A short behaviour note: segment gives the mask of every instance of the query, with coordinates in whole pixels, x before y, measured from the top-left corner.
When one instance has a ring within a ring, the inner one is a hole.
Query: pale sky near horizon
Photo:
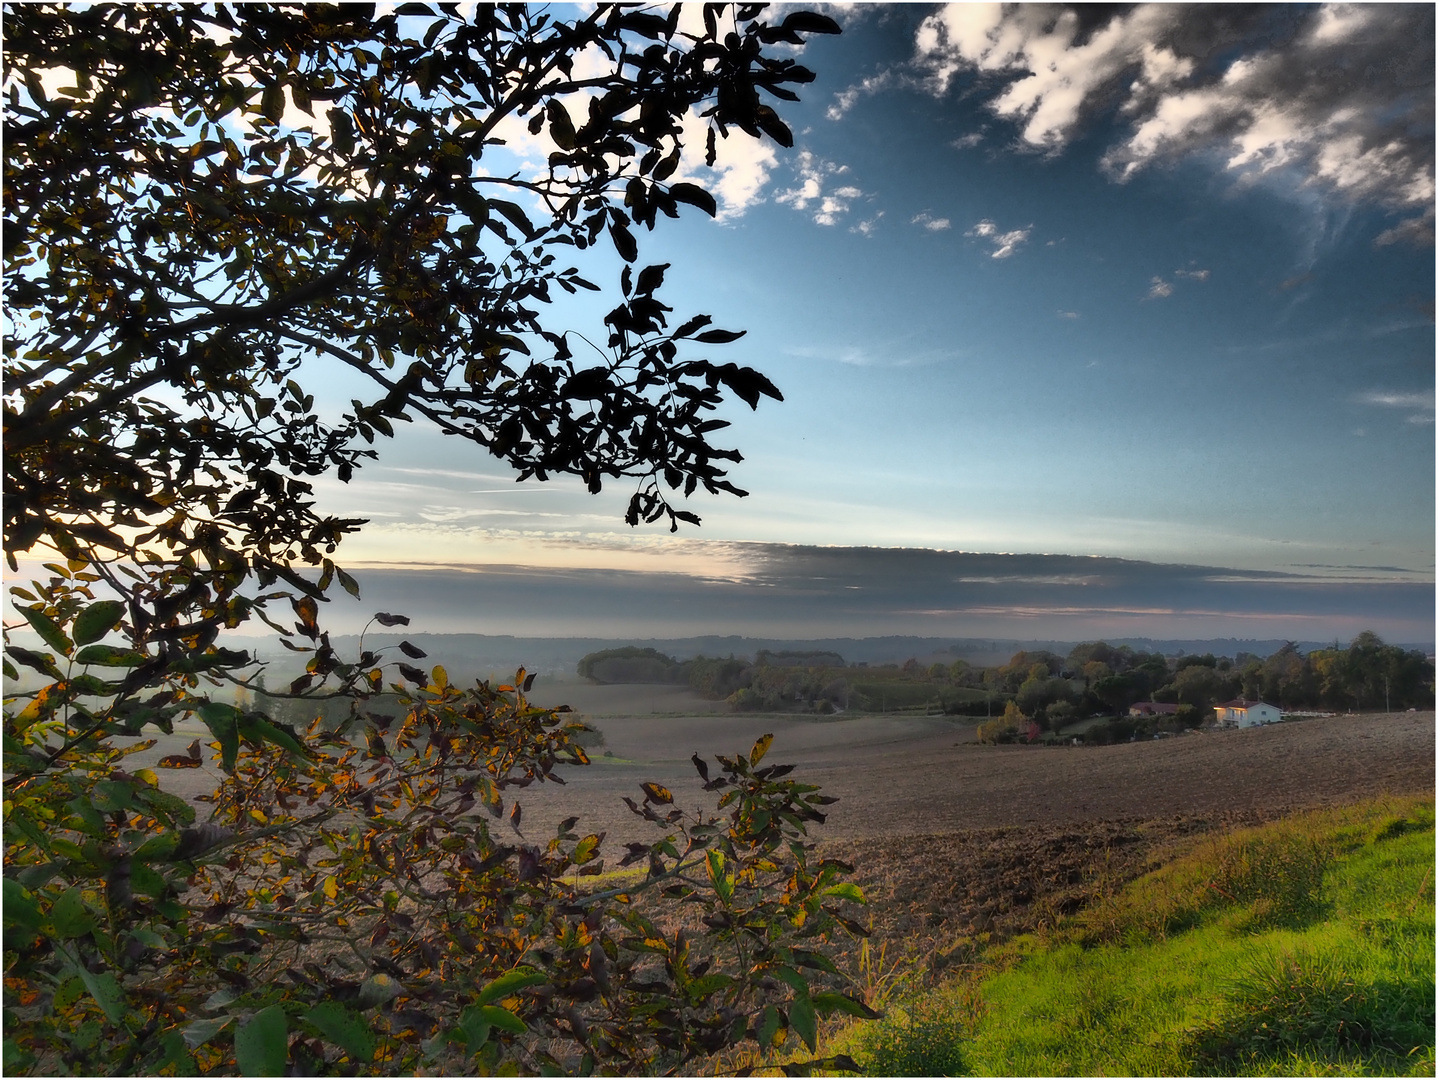
[[[706,311],[720,326],[749,332],[712,354],[768,373],[787,400],[746,410],[715,441],[742,449],[731,478],[753,494],[693,500],[703,528],[673,538],[659,525],[629,531],[621,521],[632,488],[615,484],[590,497],[576,481],[517,485],[498,461],[412,424],[347,486],[325,481],[318,488],[325,509],[370,519],[340,551],[346,566],[378,568],[503,566],[628,575],[675,574],[692,581],[687,618],[702,620],[704,583],[759,581],[777,545],[1096,556],[1281,575],[1313,589],[1372,589],[1371,616],[1334,602],[1331,633],[1372,623],[1387,633],[1431,640],[1434,565],[1433,7],[1135,5],[1088,9],[1081,18],[1058,7],[924,4],[829,9],[846,29],[840,38],[811,38],[801,61],[818,73],[799,104],[777,103],[797,138],[792,151],[737,136],[720,144],[719,170],[685,166],[721,197],[716,223],[695,212],[641,236],[641,263],[673,263],[663,295],[677,316]],[[1239,635],[1261,614],[1266,634],[1324,638],[1322,604],[1285,606],[1271,594],[1245,615],[1230,602],[1168,604],[1113,616],[1114,632],[1179,634],[1197,625]],[[612,303],[617,260],[600,261],[589,275],[612,290],[564,314],[594,339],[599,313]],[[711,631],[759,633],[773,619],[758,606]],[[934,630],[928,607],[880,621]],[[543,624],[564,633],[564,600],[554,599]],[[515,141],[518,161],[542,160],[542,145]],[[948,610],[944,632],[963,633],[962,605]],[[793,632],[828,624],[816,608]],[[835,633],[863,633],[859,612]]]

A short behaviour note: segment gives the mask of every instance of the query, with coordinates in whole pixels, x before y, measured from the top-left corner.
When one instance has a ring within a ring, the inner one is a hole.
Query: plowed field
[[[1432,712],[1309,719],[1242,731],[1217,731],[1103,747],[987,747],[974,744],[972,726],[943,720],[871,718],[819,722],[745,717],[599,719],[607,740],[592,768],[576,770],[566,787],[523,792],[525,834],[538,841],[561,816],[581,813],[586,830],[608,830],[610,844],[654,836],[619,800],[625,793],[639,800],[642,779],[670,786],[681,806],[699,806],[703,797],[688,754],[743,753],[765,731],[776,736],[766,761],[796,763],[795,776],[840,797],[825,825],[814,830],[826,851],[856,864],[856,879],[869,895],[875,942],[922,957],[932,970],[964,961],[966,938],[1003,937],[1075,910],[1096,893],[1116,886],[1153,868],[1160,852],[1206,831],[1252,824],[1299,808],[1435,789],[1435,718]],[[605,748],[623,763],[599,757]]]

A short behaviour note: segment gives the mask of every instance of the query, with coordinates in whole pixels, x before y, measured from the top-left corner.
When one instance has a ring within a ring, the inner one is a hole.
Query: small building
[[[1128,714],[1132,717],[1161,716],[1176,714],[1181,706],[1174,703],[1138,702],[1130,706]]]
[[[1219,726],[1244,728],[1277,722],[1283,718],[1281,712],[1277,707],[1263,702],[1243,699],[1236,699],[1215,706],[1216,720]]]

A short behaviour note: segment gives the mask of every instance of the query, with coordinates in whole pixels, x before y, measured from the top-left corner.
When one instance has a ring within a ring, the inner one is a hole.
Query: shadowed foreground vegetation
[[[1276,823],[1201,841],[1192,850],[1065,921],[1050,933],[1020,937],[982,953],[957,976],[928,991],[892,996],[883,1021],[838,1032],[826,1050],[848,1053],[871,1075],[1434,1075],[1434,823],[1432,798],[1409,798],[1299,814]]]

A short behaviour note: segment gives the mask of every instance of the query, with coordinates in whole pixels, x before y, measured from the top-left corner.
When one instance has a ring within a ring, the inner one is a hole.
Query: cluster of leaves
[[[638,267],[637,227],[715,202],[700,186],[676,179],[684,118],[696,111],[709,123],[708,158],[730,130],[792,142],[770,104],[814,76],[771,46],[838,30],[826,17],[795,12],[770,25],[760,5],[706,5],[700,31],[680,33],[678,19],[608,4],[566,22],[537,7],[406,4],[378,18],[371,5],[28,5],[7,12],[5,57],[5,547],[9,566],[48,559],[44,574],[10,592],[24,623],[5,626],[5,1070],[53,1073],[220,1073],[678,1069],[699,1053],[792,1030],[811,1045],[814,1012],[862,1009],[806,950],[846,922],[834,905],[854,898],[830,864],[811,865],[804,824],[820,819],[813,792],[741,758],[725,764],[724,815],[700,823],[662,815],[647,881],[620,893],[579,887],[602,868],[600,838],[565,827],[545,845],[527,841],[509,789],[558,780],[557,768],[587,760],[564,713],[527,704],[528,681],[458,688],[412,644],[340,657],[318,621],[334,585],[357,597],[360,584],[330,557],[359,523],[317,511],[312,477],[352,478],[397,421],[420,418],[509,462],[522,478],[636,479],[628,520],[696,521],[667,492],[740,492],[725,477],[738,452],[709,444],[726,394],[752,405],[779,392],[758,371],[689,354],[739,337],[698,314],[671,329],[659,292],[666,266]],[[573,333],[555,329],[551,297],[598,288],[558,257],[606,241],[625,264],[594,365],[576,363]],[[289,724],[235,692],[261,689],[253,661],[223,636],[260,619],[307,660],[304,673],[264,701],[343,704],[328,724]],[[702,946],[645,924],[633,903],[663,884],[713,894]],[[537,178],[494,169],[505,124],[516,119],[557,146]],[[337,418],[308,389],[319,357],[365,388]],[[208,735],[142,769],[133,757],[195,721]],[[219,788],[175,793],[210,770]],[[382,696],[404,710],[390,721],[370,708]],[[516,843],[490,834],[507,808]],[[38,649],[10,639],[18,625],[40,638]],[[585,97],[589,116],[575,120],[565,102]]]
[[[112,600],[87,601],[91,575],[56,565],[42,604],[25,610],[49,649],[25,651],[24,660],[59,674],[6,723],[6,1068],[12,1070],[157,1073],[492,1070],[509,1061],[529,1071],[678,1071],[695,1058],[748,1042],[769,1052],[793,1035],[814,1051],[819,1015],[873,1016],[821,950],[834,932],[863,932],[841,907],[864,899],[838,862],[814,859],[806,831],[832,799],[787,777],[793,766],[760,766],[773,738],[764,736],[747,756],[694,763],[716,813],[680,811],[669,789],[649,783],[632,809],[661,833],[652,843],[631,843],[621,865],[644,862],[646,876],[613,889],[583,887],[605,869],[602,834],[579,835],[571,818],[544,844],[528,841],[512,790],[559,780],[558,766],[588,762],[563,711],[529,706],[523,670],[512,685],[455,687],[441,666],[387,686],[406,712],[396,719],[358,711],[340,728],[298,731],[259,713],[195,697],[179,678],[169,692],[207,726],[222,779],[202,822],[192,804],[164,790],[155,769],[127,767],[127,759],[156,745],[154,739],[115,741],[140,726],[86,704],[118,690],[106,669],[124,671],[139,658],[95,641],[113,628],[120,611]],[[199,770],[207,759],[197,738],[186,753],[161,757],[158,770]],[[657,892],[680,911],[672,931],[642,901]],[[383,685],[381,658],[369,653],[362,682],[377,694]],[[507,813],[512,839],[491,831]]]

